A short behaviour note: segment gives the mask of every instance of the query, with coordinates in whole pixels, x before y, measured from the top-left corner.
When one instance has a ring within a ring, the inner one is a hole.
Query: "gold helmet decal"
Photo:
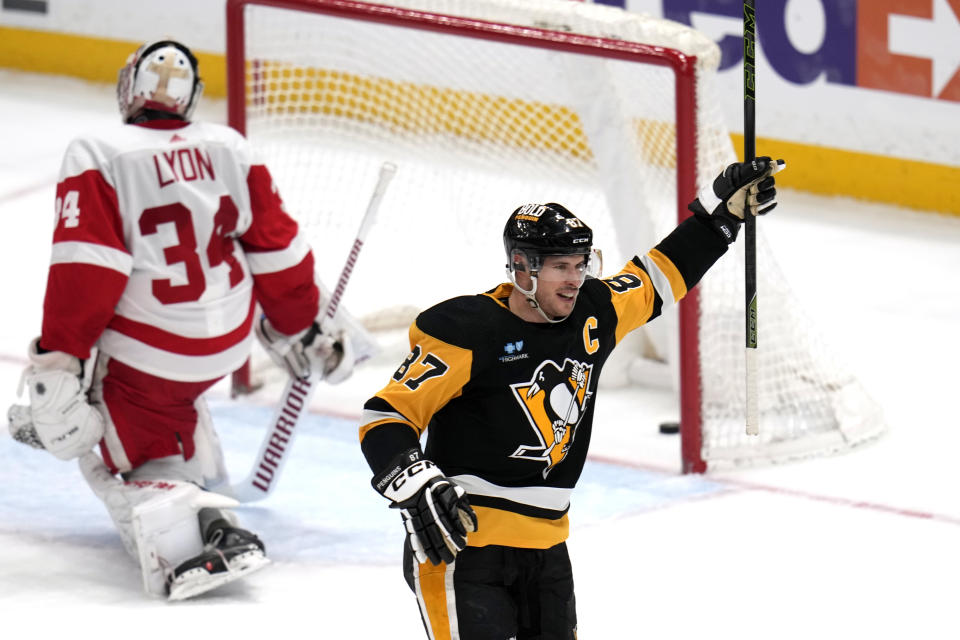
[[[547,466],[542,470],[545,479],[553,467],[565,458],[575,437],[576,428],[593,393],[588,391],[591,381],[592,365],[565,358],[562,367],[549,360],[543,362],[536,370],[531,381],[511,385],[515,398],[523,409],[541,444],[533,446],[521,445],[510,457],[543,462]]]

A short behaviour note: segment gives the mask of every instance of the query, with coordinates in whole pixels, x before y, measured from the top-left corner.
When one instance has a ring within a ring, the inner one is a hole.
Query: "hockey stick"
[[[756,357],[758,337],[758,320],[756,274],[756,223],[755,216],[748,214],[744,216],[745,236],[745,319],[746,411],[746,435],[759,435],[759,428]],[[743,31],[744,53],[743,59],[744,113],[744,162],[750,162],[755,159],[755,106],[756,58],[755,13],[754,0],[744,0],[743,11]]]
[[[290,378],[287,382],[251,470],[243,481],[232,485],[219,487],[214,490],[234,497],[243,504],[264,499],[273,491],[288,457],[299,424],[304,414],[308,412],[311,400],[322,378],[318,373],[304,379]],[[356,262],[359,253],[372,226],[378,209],[387,187],[397,168],[394,163],[386,162],[381,166],[377,183],[366,209],[356,236],[336,286],[321,315],[332,319],[336,314],[339,304]]]
[[[573,409],[576,404],[577,395],[584,384],[585,378],[585,374],[581,379],[577,381],[577,385],[573,392],[566,411],[563,422],[564,436],[569,424],[569,419]],[[553,449],[561,442],[554,431],[554,442],[543,452],[543,457],[549,457]],[[571,434],[571,443],[573,439],[573,434]]]

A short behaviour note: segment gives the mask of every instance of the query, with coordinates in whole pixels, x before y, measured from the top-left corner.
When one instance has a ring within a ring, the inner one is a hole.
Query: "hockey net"
[[[315,248],[319,271],[330,284],[344,263],[339,248],[349,247],[382,161],[400,166],[343,303],[371,327],[405,327],[418,311],[448,297],[487,290],[503,280],[496,261],[504,262],[501,237],[505,216],[522,203],[555,201],[566,205],[592,227],[609,275],[636,253],[646,251],[688,214],[685,204],[735,156],[715,95],[719,51],[710,39],[684,25],[599,5],[555,0],[400,0],[389,6],[342,0],[229,0],[228,7],[229,122],[248,136],[273,174],[289,211],[300,221]],[[708,465],[782,460],[845,450],[880,434],[884,427],[877,408],[852,375],[838,364],[806,321],[760,232],[758,236],[758,292],[763,308],[763,344],[758,351],[761,436],[744,436],[743,253],[732,249],[681,304],[679,314],[660,319],[661,333],[645,340],[645,356],[677,364],[684,471],[704,471]]]

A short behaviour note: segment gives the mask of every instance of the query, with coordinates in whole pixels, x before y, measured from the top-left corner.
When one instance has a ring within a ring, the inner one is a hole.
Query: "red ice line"
[[[769,493],[797,497],[809,500],[853,508],[880,512],[956,525],[960,525],[959,517],[871,502],[818,494],[797,490],[740,480],[716,478],[707,478],[714,484],[745,490],[763,491]],[[594,461],[667,474],[674,474],[674,470],[653,465],[600,456],[591,456],[587,457]],[[707,497],[715,497],[721,495],[729,495],[727,490]],[[693,499],[699,499],[704,496],[693,496]]]
[[[47,188],[51,188],[56,182],[56,178],[50,178],[33,184],[29,184],[5,193],[0,194],[0,205],[3,205]]]

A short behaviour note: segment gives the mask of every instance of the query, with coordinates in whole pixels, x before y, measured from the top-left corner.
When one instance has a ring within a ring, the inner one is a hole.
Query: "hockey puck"
[[[675,434],[679,433],[680,427],[679,422],[664,422],[659,424],[659,432],[662,434]]]

